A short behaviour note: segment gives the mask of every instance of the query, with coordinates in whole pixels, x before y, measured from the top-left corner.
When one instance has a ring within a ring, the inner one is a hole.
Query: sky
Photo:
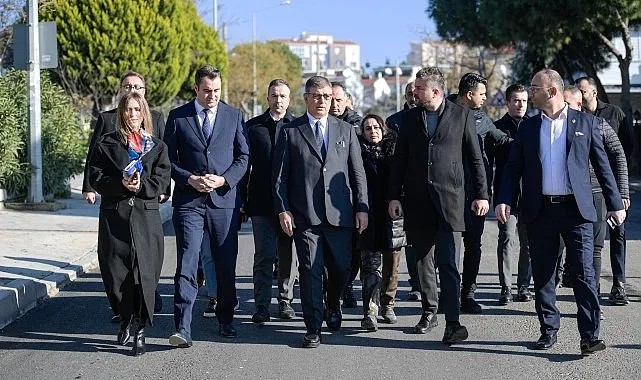
[[[394,1],[374,0],[291,0],[291,4],[278,6],[282,0],[218,0],[218,27],[222,28],[223,22],[227,23],[228,41],[230,49],[238,43],[250,43],[252,39],[252,12],[256,11],[256,30],[257,40],[262,42],[272,39],[288,39],[300,36],[301,32],[331,34],[335,40],[351,40],[361,46],[361,66],[368,62],[373,67],[383,65],[388,58],[391,63],[404,61],[410,49],[410,42],[419,41],[427,36],[437,37],[434,24],[425,12],[429,0],[398,0]],[[209,24],[214,24],[213,0],[196,0],[202,19]]]

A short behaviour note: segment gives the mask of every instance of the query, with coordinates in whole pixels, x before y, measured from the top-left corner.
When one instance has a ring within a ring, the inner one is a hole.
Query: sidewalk
[[[97,266],[97,257],[98,205],[89,205],[81,197],[82,177],[71,180],[72,194],[71,199],[61,200],[68,208],[54,212],[35,212],[0,210],[0,329],[9,324],[33,308],[42,300],[58,293],[60,289],[90,268]],[[171,218],[171,203],[166,203],[161,206],[161,215],[163,222]]]

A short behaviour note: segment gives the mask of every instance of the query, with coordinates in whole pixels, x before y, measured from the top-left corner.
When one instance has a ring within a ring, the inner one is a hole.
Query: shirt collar
[[[560,113],[557,119],[567,119],[568,107],[569,109],[567,102],[564,107]],[[557,120],[549,117],[543,112],[540,113],[542,121],[548,120],[551,121]]]
[[[205,108],[195,99],[194,98],[194,102],[197,115],[200,115]],[[216,106],[210,109],[208,109],[212,112],[216,113],[218,105],[218,103]]]
[[[309,122],[309,123],[311,126],[315,126],[316,121],[320,120],[321,124],[321,125],[323,128],[327,126],[328,119],[328,115],[326,115],[320,119],[318,119],[314,117],[308,112],[307,111],[307,115]]]

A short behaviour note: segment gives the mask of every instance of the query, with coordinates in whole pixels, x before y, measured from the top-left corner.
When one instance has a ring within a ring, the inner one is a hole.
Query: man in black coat
[[[593,78],[583,77],[574,82],[581,91],[583,99],[583,110],[596,116],[605,119],[612,128],[617,134],[627,158],[631,157],[633,146],[632,137],[629,131],[629,125],[624,113],[619,107],[599,100],[597,96],[596,83]],[[611,290],[609,298],[616,305],[627,305],[629,301],[624,288],[625,282],[625,264],[626,248],[625,227],[623,223],[613,228],[609,228],[610,240],[610,257],[613,280],[613,286]],[[630,207],[630,198],[622,199],[626,210]]]
[[[465,201],[463,161],[467,159],[474,198],[470,206],[477,216],[485,215],[489,209],[487,185],[481,152],[475,128],[475,119],[472,112],[444,98],[445,78],[437,67],[422,68],[416,75],[415,90],[419,106],[406,112],[402,119],[390,178],[389,197],[389,214],[393,220],[403,215],[409,243],[416,248],[419,277],[421,286],[423,314],[414,331],[418,333],[426,333],[438,324],[436,315],[438,300],[435,266],[435,258],[439,269],[441,292],[441,303],[445,313],[446,325],[443,342],[449,345],[468,338],[467,329],[459,323],[460,276],[457,265],[461,234],[465,228],[464,213]],[[405,195],[405,208],[400,205],[401,194]]]
[[[408,110],[416,106],[416,99],[414,95],[414,82],[408,82],[405,88],[405,94],[404,96],[406,101],[404,105],[403,109],[391,115],[387,118],[385,122],[388,127],[398,132],[401,119],[403,114]]]
[[[108,133],[115,131],[116,117],[116,109],[111,110],[100,113],[96,121],[90,142],[85,162],[83,183],[82,188],[82,197],[90,204],[95,204],[96,200],[96,191],[90,186],[89,179],[89,163],[94,148],[103,136]],[[130,92],[136,92],[144,96],[146,91],[144,77],[139,73],[132,71],[127,71],[121,77],[118,98],[123,94]],[[153,136],[162,141],[165,125],[163,116],[159,111],[151,110],[153,129]],[[116,300],[113,294],[107,294],[114,315],[112,322],[119,323],[119,313]],[[156,289],[155,298],[155,312],[160,312],[162,309],[162,298]],[[168,186],[164,194],[160,195],[159,200],[162,204],[168,197],[170,187]]]
[[[518,204],[520,192],[520,187],[516,187],[514,196],[515,202],[515,211],[511,214],[506,223],[497,223],[499,228],[497,251],[498,260],[499,282],[501,286],[501,293],[499,299],[499,305],[506,305],[513,300],[511,288],[512,282],[512,252],[517,240],[519,241],[519,250],[516,301],[527,302],[533,299],[529,287],[531,280],[531,270],[526,230],[524,224],[518,222]],[[494,122],[495,126],[511,138],[515,138],[521,122],[529,118],[526,114],[527,109],[528,95],[526,88],[519,84],[512,84],[506,88],[506,99],[508,111],[502,118]],[[492,152],[488,152],[488,158],[490,165],[495,165],[493,181],[493,198],[495,205],[497,200],[503,172],[508,156],[508,150]]]
[[[255,248],[253,270],[254,296],[256,311],[252,318],[253,323],[262,324],[270,320],[269,306],[271,302],[272,270],[274,259],[278,256],[278,290],[279,318],[292,319],[296,314],[291,306],[297,262],[292,256],[292,239],[281,230],[274,208],[274,202],[271,182],[272,158],[277,139],[283,126],[294,119],[288,109],[290,101],[290,85],[282,79],[274,79],[269,83],[267,100],[270,107],[266,112],[247,121],[246,126],[251,153],[244,206],[244,212],[251,217]]]

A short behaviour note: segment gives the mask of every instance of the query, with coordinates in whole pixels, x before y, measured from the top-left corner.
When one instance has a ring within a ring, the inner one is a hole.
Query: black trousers
[[[462,289],[462,297],[470,296],[474,289],[473,288],[476,284],[476,280],[479,272],[481,257],[481,243],[482,235],[484,230],[485,216],[476,216],[471,209],[472,197],[466,197],[465,208],[465,232],[462,232],[464,249],[463,260]]]
[[[297,227],[294,231],[294,241],[298,257],[301,301],[304,320],[307,330],[318,330],[322,327],[323,319],[323,276],[326,268],[327,274],[327,308],[338,310],[340,306],[340,298],[350,275],[352,256],[352,248],[351,243],[353,228],[330,226],[326,221],[316,226],[306,226],[297,220]]]

